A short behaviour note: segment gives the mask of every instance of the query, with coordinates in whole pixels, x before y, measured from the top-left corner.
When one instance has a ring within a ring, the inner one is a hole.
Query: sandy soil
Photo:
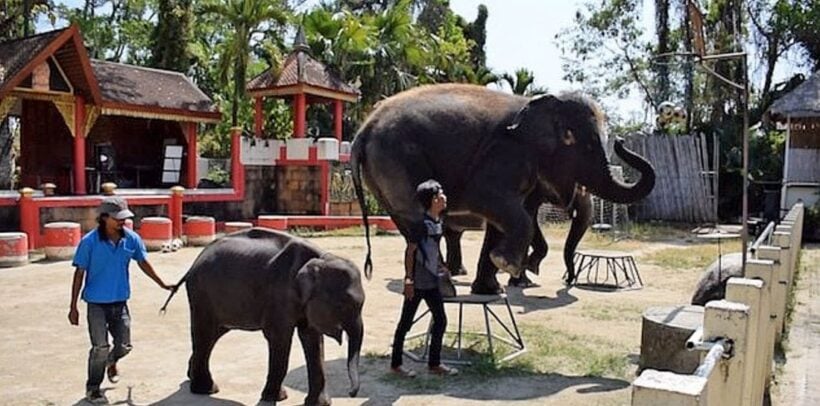
[[[418,384],[401,383],[386,377],[388,349],[401,304],[398,288],[402,274],[403,239],[392,236],[380,236],[373,239],[375,270],[373,279],[365,284],[367,299],[364,311],[366,330],[361,390],[357,398],[346,398],[345,347],[326,339],[326,362],[330,394],[335,405],[420,405],[434,402],[441,405],[512,404],[613,405],[629,404],[630,388],[640,344],[640,313],[649,306],[687,303],[700,270],[665,269],[648,263],[642,256],[665,248],[686,246],[686,242],[644,243],[633,249],[646,288],[632,291],[606,292],[561,288],[560,238],[547,236],[553,248],[536,280],[542,287],[508,291],[518,322],[527,338],[550,331],[583,348],[612,352],[627,365],[625,372],[589,378],[566,361],[539,373],[493,378],[472,374],[438,383],[425,378]],[[80,327],[69,326],[67,316],[72,270],[67,262],[39,262],[20,268],[0,269],[0,342],[0,404],[83,405],[87,353],[89,346],[83,307]],[[132,270],[132,330],[133,352],[120,363],[122,378],[117,385],[103,384],[111,403],[134,405],[229,405],[256,404],[267,372],[267,346],[260,332],[230,332],[217,344],[211,362],[212,372],[222,391],[211,398],[189,394],[185,374],[190,347],[187,300],[185,293],[176,296],[163,317],[157,312],[167,296],[133,265]],[[174,254],[151,254],[151,262],[166,281],[176,282],[201,250],[187,247]],[[303,355],[295,338],[286,382],[291,397],[280,405],[301,405],[307,386]],[[365,254],[363,237],[317,237],[311,241],[328,250],[361,263]],[[468,266],[476,261],[482,235],[469,232],[463,240]],[[479,330],[483,321],[479,307],[465,309],[465,328]],[[458,279],[465,291],[474,273]],[[448,307],[451,330],[454,326],[456,307]],[[422,371],[423,365],[407,361],[409,366]],[[506,283],[506,275],[499,275],[499,281]]]

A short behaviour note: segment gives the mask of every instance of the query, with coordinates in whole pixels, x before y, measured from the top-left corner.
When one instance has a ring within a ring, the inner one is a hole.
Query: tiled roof
[[[97,60],[90,60],[96,78],[99,84],[103,99],[108,102],[181,110],[204,113],[217,112],[216,107],[210,98],[201,91],[191,80],[181,73]]]
[[[348,94],[359,95],[360,91],[340,78],[334,71],[315,59],[305,50],[299,49],[289,55],[278,74],[269,69],[252,79],[247,85],[248,91],[277,88],[300,84],[305,84]]]
[[[59,30],[51,31],[28,37],[8,41],[4,42],[0,42],[0,88],[3,86],[6,80],[10,80],[20,72],[30,61],[53,41],[57,37],[67,29],[61,29]]]

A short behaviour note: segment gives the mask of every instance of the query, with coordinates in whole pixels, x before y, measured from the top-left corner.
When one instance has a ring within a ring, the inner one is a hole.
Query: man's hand
[[[77,308],[75,307],[71,307],[68,316],[69,321],[71,325],[75,325],[75,326],[79,324],[79,313]]]
[[[168,285],[163,282],[162,281],[161,286],[164,290],[175,291],[176,289],[176,285]]]
[[[404,295],[405,299],[409,301],[413,299],[414,295],[414,287],[413,283],[405,283],[404,286]]]

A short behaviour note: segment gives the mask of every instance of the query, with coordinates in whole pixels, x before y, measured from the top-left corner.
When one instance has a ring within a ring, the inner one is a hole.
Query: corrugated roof
[[[804,82],[798,86],[792,91],[775,101],[769,109],[769,113],[774,116],[811,117],[820,116],[820,71],[813,74]]]

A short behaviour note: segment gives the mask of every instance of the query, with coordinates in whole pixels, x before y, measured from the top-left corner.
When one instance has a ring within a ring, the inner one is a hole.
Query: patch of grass
[[[415,379],[402,379],[385,372],[379,380],[403,388],[424,391],[438,390],[445,385],[475,384],[492,378],[540,375],[555,373],[570,375],[591,377],[628,378],[629,361],[625,351],[618,353],[616,345],[609,341],[596,338],[583,337],[548,328],[538,325],[521,325],[527,352],[511,360],[504,362],[494,362],[488,353],[487,341],[483,334],[473,333],[464,333],[462,337],[462,359],[470,360],[472,364],[468,366],[458,366],[461,372],[459,376],[445,379],[425,374],[425,363],[411,363],[407,366],[415,369],[419,372]],[[455,335],[448,333],[445,337],[442,358],[455,358],[456,345]],[[510,353],[511,348],[494,340],[495,357],[499,359]],[[423,349],[423,337],[408,341],[406,348],[420,354]],[[379,354],[367,354],[366,358],[377,359],[386,365],[389,361],[389,357]]]
[[[608,305],[584,304],[581,308],[584,317],[599,321],[620,321],[639,322],[641,319],[642,309],[636,306],[624,305]]]
[[[718,249],[716,244],[701,244],[699,243],[686,246],[662,249],[644,256],[643,260],[653,264],[664,268],[687,269],[702,269],[717,259],[718,255]],[[721,254],[725,254],[733,252],[739,252],[741,248],[741,243],[737,241],[730,242],[721,244]]]

